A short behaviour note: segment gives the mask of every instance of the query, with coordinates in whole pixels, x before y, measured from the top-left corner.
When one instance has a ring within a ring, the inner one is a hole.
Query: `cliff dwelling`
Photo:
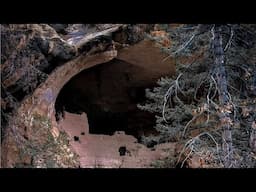
[[[43,79],[39,76],[33,76],[29,79],[31,71],[26,75],[22,74],[7,76],[3,84],[18,97],[19,107],[13,110],[17,116],[16,121],[6,125],[5,136],[4,134],[2,163],[4,167],[80,167],[84,168],[93,167],[117,168],[126,167],[134,168],[147,167],[155,160],[167,154],[161,149],[170,147],[174,148],[174,144],[165,144],[154,147],[155,143],[146,146],[140,141],[143,136],[159,134],[154,128],[156,118],[154,114],[141,110],[136,106],[145,102],[145,89],[152,89],[160,77],[173,75],[175,71],[173,59],[163,61],[167,56],[152,40],[144,40],[144,34],[148,29],[148,25],[129,26],[121,25],[101,25],[99,29],[85,29],[83,25],[71,25],[65,34],[57,33],[47,25],[17,25],[21,33],[28,28],[37,31],[34,34],[36,43],[30,45],[28,41],[28,48],[21,48],[22,51],[30,50],[30,46],[40,46],[34,48],[36,56],[28,61],[41,58],[40,62],[36,60],[35,65],[42,62],[40,70],[34,67],[30,69],[33,64],[27,66],[29,70],[36,70],[36,75],[46,74]],[[44,35],[54,37],[45,42]],[[38,83],[24,91],[27,86],[38,81]],[[4,65],[8,67],[8,59]],[[22,84],[21,78],[27,84]],[[9,33],[8,25],[5,29]],[[21,82],[15,84],[13,80]],[[25,61],[24,55],[20,57]],[[27,62],[23,64],[31,64]]]
[[[179,167],[206,168],[255,167],[256,135],[256,68],[255,63],[256,43],[255,36],[256,26],[251,24],[108,24],[1,24],[1,167],[10,168],[149,168],[170,168]]]
[[[55,105],[55,117],[61,131],[67,132],[72,139],[71,143],[79,156],[81,160],[81,167],[143,167],[150,166],[150,163],[153,159],[161,157],[160,150],[154,150],[155,143],[144,145],[141,141],[141,137],[158,134],[154,127],[155,125],[155,115],[146,111],[141,110],[136,106],[146,101],[145,89],[149,89],[155,86],[158,78],[167,75],[172,75],[174,71],[173,66],[169,66],[156,62],[140,63],[143,59],[143,55],[136,61],[131,63],[117,58],[105,63],[92,67],[81,72],[73,77],[64,86],[59,93]],[[125,53],[125,58],[133,53],[133,48]],[[141,45],[146,44],[149,42],[142,42]],[[151,53],[157,55],[159,52],[153,53],[151,49]]]

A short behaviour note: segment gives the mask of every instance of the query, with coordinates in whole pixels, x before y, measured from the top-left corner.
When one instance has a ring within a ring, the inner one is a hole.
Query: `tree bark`
[[[252,150],[252,151],[256,153],[256,119],[254,122],[253,120],[251,127],[252,129],[251,130],[249,143]]]
[[[224,158],[223,162],[225,167],[231,167],[232,165],[232,141],[231,124],[232,124],[230,116],[230,107],[231,105],[229,99],[227,84],[227,76],[226,71],[224,66],[225,60],[222,37],[222,27],[220,24],[219,26],[215,26],[214,31],[213,48],[215,59],[212,73],[214,78],[215,78],[217,84],[220,107],[219,108],[219,117],[221,122],[222,128],[222,147]]]

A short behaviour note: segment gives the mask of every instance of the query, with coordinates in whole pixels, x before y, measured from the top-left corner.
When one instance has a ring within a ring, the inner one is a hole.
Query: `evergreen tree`
[[[255,50],[256,46],[255,41],[256,25],[181,25],[173,29],[168,25],[162,25],[162,30],[166,30],[172,42],[172,46],[167,48],[163,47],[163,51],[165,51],[177,60],[176,65],[176,76],[161,78],[158,82],[158,86],[151,90],[146,90],[147,103],[142,105],[137,105],[140,109],[149,111],[156,114],[156,124],[155,128],[161,133],[157,136],[143,137],[142,141],[147,144],[153,141],[159,143],[174,141],[182,142],[186,143],[184,148],[189,150],[191,154],[197,152],[203,141],[207,142],[209,150],[213,146],[215,155],[220,157],[219,160],[224,167],[246,167],[255,166],[255,162],[250,152],[255,149],[256,93],[256,66],[255,62],[256,54]],[[189,62],[185,62],[183,58],[192,56]],[[199,130],[197,135],[192,134],[195,129]],[[149,38],[159,41],[159,39],[151,36]]]

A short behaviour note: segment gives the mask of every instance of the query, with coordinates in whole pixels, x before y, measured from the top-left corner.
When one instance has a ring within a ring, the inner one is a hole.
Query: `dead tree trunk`
[[[256,153],[256,120],[254,121],[253,122],[251,126],[252,129],[251,130],[250,138],[249,143],[252,150],[252,151]]]
[[[230,99],[227,86],[227,74],[224,66],[225,60],[223,45],[222,34],[222,27],[224,27],[220,25],[216,25],[213,30],[213,50],[215,58],[214,65],[212,69],[212,74],[217,83],[218,95],[219,103],[220,103],[218,111],[220,122],[221,120],[222,134],[222,147],[224,158],[223,162],[225,167],[232,167],[232,139],[231,126],[232,122],[230,117],[231,109]]]

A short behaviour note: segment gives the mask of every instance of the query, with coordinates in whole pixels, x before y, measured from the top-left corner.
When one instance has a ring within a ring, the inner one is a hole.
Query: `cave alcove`
[[[112,61],[95,66],[85,70],[74,76],[62,89],[58,95],[55,105],[56,116],[56,120],[59,121],[59,116],[64,110],[70,113],[80,114],[84,112],[86,113],[88,119],[89,129],[89,134],[99,134],[112,135],[117,131],[123,131],[128,135],[132,135],[140,141],[142,135],[148,136],[152,134],[155,135],[158,133],[154,128],[155,122],[155,115],[146,111],[143,111],[137,108],[137,104],[145,102],[145,88],[152,88],[155,84],[157,77],[152,71],[118,59],[111,60]]]

